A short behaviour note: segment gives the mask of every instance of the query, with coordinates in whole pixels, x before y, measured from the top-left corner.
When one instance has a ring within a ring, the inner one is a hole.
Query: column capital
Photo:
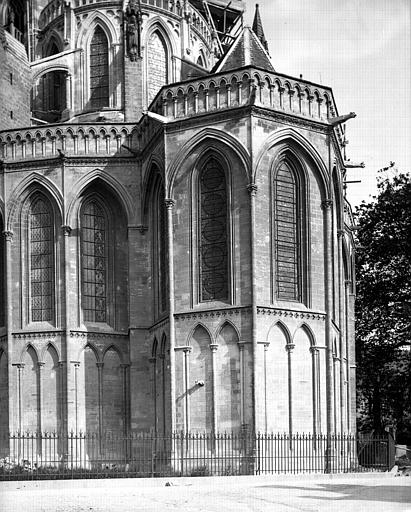
[[[289,343],[287,343],[285,347],[286,351],[287,350],[290,354],[295,347],[295,344]]]
[[[61,227],[63,234],[63,235],[68,236],[71,234],[72,230],[71,226],[67,225],[62,225]]]
[[[219,346],[218,344],[210,344],[210,348],[211,352],[216,352]]]
[[[45,362],[39,361],[37,363],[38,368],[41,369],[45,366]]]
[[[256,196],[258,188],[256,184],[255,183],[251,183],[247,185],[247,191],[249,192],[250,196]]]
[[[12,231],[6,230],[2,232],[5,238],[6,242],[11,242],[13,241],[14,233]]]
[[[323,210],[328,210],[332,208],[333,203],[331,199],[327,199],[327,200],[322,201],[321,206]]]
[[[171,198],[166,198],[165,201],[165,205],[167,209],[172,209],[175,205],[175,200]]]
[[[339,238],[343,238],[345,233],[346,232],[342,229],[339,229],[337,232],[338,239]]]
[[[96,362],[96,365],[98,369],[103,368],[104,366],[104,362]]]
[[[312,354],[318,354],[319,352],[319,348],[316,346],[311,346],[310,349],[309,349]]]

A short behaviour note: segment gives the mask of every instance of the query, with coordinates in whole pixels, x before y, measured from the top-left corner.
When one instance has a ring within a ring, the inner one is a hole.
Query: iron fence
[[[93,433],[18,433],[3,435],[0,440],[0,480],[140,477],[238,475],[297,473],[385,471],[393,466],[392,450],[394,445],[389,435],[380,437],[342,434],[329,435],[252,433],[240,431],[227,433],[174,433],[166,435],[147,433],[131,433],[127,435],[114,433],[97,434]]]

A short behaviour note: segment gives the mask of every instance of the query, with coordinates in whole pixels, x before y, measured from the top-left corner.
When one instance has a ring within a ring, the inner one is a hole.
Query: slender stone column
[[[287,352],[288,366],[288,408],[289,416],[288,421],[289,425],[289,434],[291,438],[293,431],[293,400],[292,377],[292,352],[295,347],[295,345],[291,343],[287,343],[285,347]]]
[[[316,346],[311,346],[310,351],[312,355],[312,370],[313,392],[313,434],[315,435],[321,431],[320,424],[320,393],[319,384],[320,380],[319,369],[319,350]]]
[[[12,363],[13,359],[13,338],[12,334],[13,316],[12,285],[13,281],[12,276],[12,251],[13,231],[4,231],[3,233],[5,240],[6,287],[5,291],[6,309],[7,340],[8,362],[8,389],[12,390],[15,385],[13,381]],[[15,411],[16,406],[14,397],[12,393],[9,393],[9,427],[15,429],[15,422],[16,414],[18,417],[18,427],[21,431],[21,393],[19,388],[18,409],[19,410]],[[21,375],[21,371],[20,366],[17,366],[18,370],[18,381],[20,387]]]
[[[252,372],[252,389],[253,411],[253,415],[252,430],[255,431],[257,424],[257,391],[256,387],[257,377],[257,359],[258,355],[257,332],[257,307],[256,284],[256,273],[255,250],[255,204],[257,192],[257,186],[254,182],[247,186],[250,197],[250,248],[251,270],[251,311],[252,315],[251,328],[251,334],[253,359]]]
[[[45,363],[38,361],[37,364],[37,431],[41,433],[43,428],[42,415],[43,400],[42,399],[43,390],[42,373]]]
[[[268,420],[268,413],[267,406],[268,408],[267,395],[267,354],[270,343],[264,343],[264,420],[265,432],[267,432]]]
[[[98,409],[99,413],[98,422],[100,442],[103,434],[103,372],[104,362],[97,362],[96,364],[98,372]]]
[[[64,266],[64,294],[65,300],[64,315],[65,335],[63,339],[61,369],[62,373],[61,404],[62,416],[61,414],[62,427],[64,431],[68,431],[68,417],[69,419],[68,406],[69,401],[68,392],[68,384],[70,377],[70,365],[67,364],[68,359],[70,336],[70,314],[71,308],[69,291],[70,287],[70,250],[69,246],[72,229],[69,225],[64,225],[61,227],[63,234]]]
[[[190,400],[189,391],[190,383],[189,385],[190,380],[189,371],[189,355],[191,351],[191,347],[188,346],[183,348],[184,358],[184,429],[187,434],[190,430]]]
[[[345,388],[346,384],[345,371],[345,367],[347,363],[346,358],[345,327],[345,289],[343,263],[343,246],[344,230],[338,230],[337,237],[338,235],[338,261],[339,309],[339,325],[340,333],[339,337],[340,359],[340,374],[339,378],[340,382],[340,387],[339,391],[340,397],[340,415],[341,433],[346,432],[346,418],[347,406]]]
[[[327,413],[327,433],[334,433],[335,429],[334,416],[334,397],[333,374],[333,360],[332,337],[332,306],[333,296],[332,289],[333,285],[332,262],[332,200],[327,200],[322,202],[322,206],[324,213],[324,227],[325,249],[324,253],[325,257],[325,290],[326,330],[325,334],[326,342],[326,391]]]
[[[174,288],[174,255],[173,232],[173,208],[176,202],[172,199],[168,198],[165,201],[167,212],[167,230],[168,252],[169,305],[169,321],[170,357],[170,391],[171,413],[171,431],[174,432],[176,425],[176,419],[175,380],[175,319],[174,315],[175,311]]]
[[[212,375],[212,403],[213,419],[212,417],[213,432],[216,433],[218,429],[217,427],[218,423],[218,410],[217,387],[217,372],[216,357],[216,353],[218,348],[218,344],[210,344],[211,355]]]
[[[347,280],[346,279],[345,283],[345,308],[346,314],[344,322],[345,322],[345,335],[346,357],[346,370],[345,374],[346,386],[347,411],[347,415],[346,419],[347,423],[347,428],[350,433],[351,429],[351,377],[350,373],[351,363],[351,358],[349,338],[349,329],[348,322],[350,293],[351,281]]]
[[[149,361],[152,365],[153,390],[153,394],[154,416],[154,426],[155,434],[159,433],[158,432],[157,422],[158,424],[157,406],[157,358],[153,357],[149,359]]]
[[[125,363],[120,365],[122,372],[123,394],[123,403],[124,425],[124,434],[127,435],[129,431],[130,427],[130,420],[129,397],[129,371],[130,363]]]

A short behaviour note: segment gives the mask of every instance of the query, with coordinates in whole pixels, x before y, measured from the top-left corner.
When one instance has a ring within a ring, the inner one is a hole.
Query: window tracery
[[[97,26],[90,44],[90,108],[101,108],[109,106],[109,83],[108,48],[108,40],[106,35],[101,27]]]
[[[199,180],[199,251],[200,301],[221,300],[228,300],[228,215],[227,186],[225,173],[216,158],[212,157],[207,160],[200,173]]]
[[[89,322],[107,322],[107,283],[108,243],[108,224],[106,214],[96,198],[92,198],[91,200],[87,201],[83,207],[81,214],[81,255],[82,277],[82,296],[84,321]]]
[[[53,315],[54,291],[54,224],[51,206],[47,200],[41,196],[36,196],[31,202],[29,212],[29,261],[31,321],[35,322],[42,321],[52,321]]]
[[[276,173],[274,183],[275,196],[274,201],[275,227],[275,263],[276,285],[276,297],[281,300],[302,302],[302,277],[301,224],[299,183],[296,174],[287,161],[281,163]]]

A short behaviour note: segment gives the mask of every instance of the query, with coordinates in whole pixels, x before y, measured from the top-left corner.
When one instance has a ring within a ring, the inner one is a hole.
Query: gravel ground
[[[367,476],[359,475],[355,477],[322,475],[315,478],[298,477],[244,477],[164,479],[148,480],[137,479],[123,480],[85,480],[42,482],[0,482],[0,512],[7,512],[157,512],[161,511],[172,512],[293,512],[297,511],[312,512],[316,511],[339,512],[411,512],[411,478],[388,475]]]

